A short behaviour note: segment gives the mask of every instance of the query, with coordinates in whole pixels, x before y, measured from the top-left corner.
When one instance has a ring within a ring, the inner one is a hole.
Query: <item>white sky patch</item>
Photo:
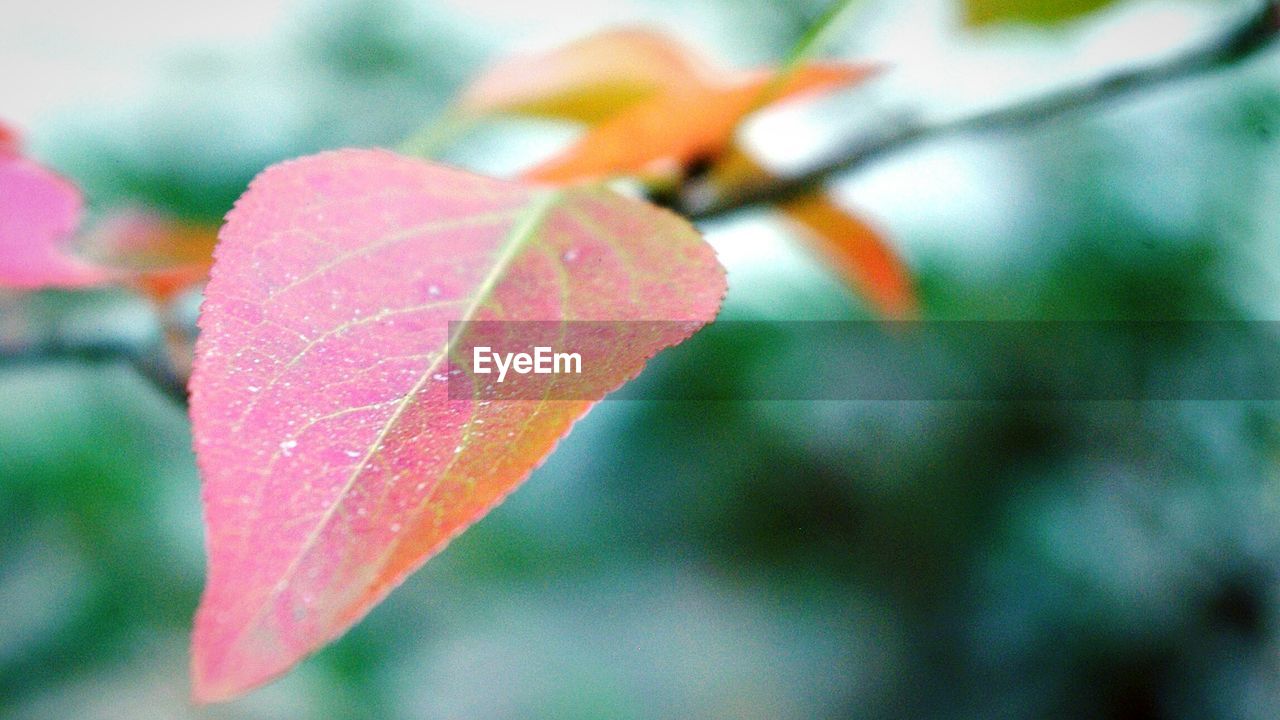
[[[0,116],[22,129],[36,126],[56,111],[87,102],[117,104],[144,91],[157,71],[174,53],[203,47],[224,50],[256,47],[279,30],[300,2],[296,0],[224,0],[215,3],[173,2],[166,0],[118,0],[96,7],[81,0],[43,0],[6,3],[0,28]]]

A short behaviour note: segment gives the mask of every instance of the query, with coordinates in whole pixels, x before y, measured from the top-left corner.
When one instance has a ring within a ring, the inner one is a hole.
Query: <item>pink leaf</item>
[[[64,246],[69,243],[79,223],[82,209],[82,199],[76,187],[43,166],[16,154],[11,135],[6,137],[4,128],[0,128],[0,286],[24,289],[47,287],[77,287],[107,282],[109,274],[67,254]]]
[[[276,165],[258,177],[237,204],[223,230],[201,317],[190,407],[202,476],[210,571],[193,638],[194,695],[201,701],[225,700],[274,677],[345,631],[411,572],[516,488],[592,403],[589,399],[530,402],[450,399],[444,360],[450,320],[678,320],[667,333],[611,349],[607,389],[633,378],[651,355],[682,340],[716,314],[726,285],[713,252],[687,223],[671,214],[599,188],[550,189],[489,179],[379,151],[343,150]]]

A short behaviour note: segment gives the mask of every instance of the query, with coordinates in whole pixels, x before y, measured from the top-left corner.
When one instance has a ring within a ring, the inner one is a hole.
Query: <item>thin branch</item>
[[[1048,121],[1115,99],[1227,67],[1246,59],[1269,47],[1280,34],[1280,2],[1265,2],[1222,35],[1170,59],[1116,73],[1084,84],[1053,92],[1030,101],[950,121],[932,124],[925,122],[902,124],[847,139],[837,154],[800,173],[736,188],[718,197],[696,183],[685,189],[668,207],[694,220],[710,219],[753,206],[778,203],[814,192],[836,176],[843,175],[872,161],[923,142],[949,136],[1018,129]]]
[[[163,346],[138,343],[132,338],[88,337],[65,336],[54,331],[43,337],[23,342],[0,343],[0,369],[62,361],[74,361],[87,364],[120,363],[127,364],[159,391],[183,407],[187,402],[186,380],[177,373],[170,362]]]

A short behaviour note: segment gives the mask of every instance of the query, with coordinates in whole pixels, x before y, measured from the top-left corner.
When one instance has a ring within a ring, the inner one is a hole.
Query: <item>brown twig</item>
[[[154,344],[140,344],[132,337],[86,337],[50,332],[41,337],[18,342],[0,342],[0,369],[62,361],[80,362],[87,364],[116,363],[127,364],[158,390],[182,406],[187,402],[186,379],[176,372],[163,346]]]

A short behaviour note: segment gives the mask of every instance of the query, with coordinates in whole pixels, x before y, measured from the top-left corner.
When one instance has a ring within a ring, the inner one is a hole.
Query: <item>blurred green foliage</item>
[[[0,371],[0,674],[0,718],[972,718],[1271,718],[1280,702],[1280,503],[1277,498],[1278,405],[1259,402],[605,402],[595,409],[519,492],[451,545],[340,641],[276,684],[226,706],[195,710],[186,705],[186,640],[203,573],[197,478],[184,413],[123,367],[64,363]],[[999,237],[981,239],[962,223],[910,241],[929,318],[1176,319],[1268,318],[1274,313],[1280,105],[1274,56],[1248,65],[1027,132],[959,144],[1015,159],[1025,188]],[[215,56],[192,62],[151,105],[69,120],[56,150],[60,167],[85,182],[94,201],[151,203],[191,217],[218,218],[258,170],[278,159],[330,146],[394,142],[434,112],[485,52],[442,18],[414,19],[403,6],[345,3],[316,10],[269,62]],[[732,268],[726,319],[867,319],[867,311],[820,266],[792,250],[784,263]],[[771,375],[805,374],[805,350],[769,337],[729,346],[708,332],[659,360],[638,382],[680,389],[712,381],[750,394]],[[756,51],[781,57],[819,4],[724,3],[725,15],[778,18]],[[710,229],[722,247],[741,241],[735,220]]]

